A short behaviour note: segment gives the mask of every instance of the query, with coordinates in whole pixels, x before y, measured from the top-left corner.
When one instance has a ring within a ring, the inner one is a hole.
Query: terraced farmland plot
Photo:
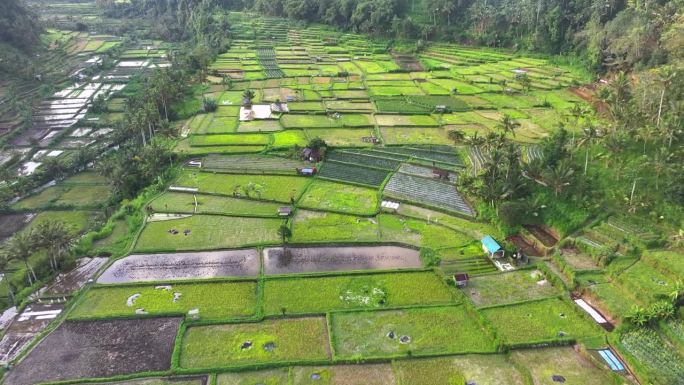
[[[333,313],[332,318],[333,346],[337,355],[347,358],[401,356],[413,353],[433,354],[491,352],[495,351],[495,344],[476,319],[468,314],[461,305],[452,307],[413,309],[354,313]]]
[[[202,169],[209,171],[229,172],[234,173],[263,174],[274,173],[297,174],[296,169],[310,165],[309,163],[297,160],[286,158],[271,156],[258,156],[252,155],[236,156],[214,155],[208,155],[202,159]]]
[[[303,177],[267,175],[251,175],[217,174],[206,172],[193,172],[185,170],[175,183],[175,186],[198,188],[199,193],[216,194],[247,198],[268,200],[286,203],[299,197],[309,179]]]
[[[441,146],[428,146],[420,148],[414,147],[387,147],[374,150],[380,153],[394,155],[401,155],[407,158],[412,157],[418,160],[432,162],[437,162],[449,165],[462,167],[464,165],[462,160],[459,155],[454,152],[453,148]]]
[[[326,158],[330,161],[340,162],[360,165],[375,168],[387,170],[395,170],[400,165],[399,161],[393,159],[375,156],[374,155],[348,152],[342,151],[335,151],[329,153]]]
[[[427,205],[446,210],[460,213],[465,215],[474,216],[475,212],[459,193],[454,185],[434,180],[401,173],[396,173],[389,181],[384,190],[385,195],[394,198]]]
[[[341,163],[333,161],[327,161],[322,168],[318,175],[322,178],[363,185],[373,187],[380,187],[382,184],[390,173],[390,171],[353,165],[345,163]]]
[[[655,384],[662,385],[679,384],[684,383],[684,358],[680,352],[662,338],[658,333],[651,329],[647,328],[633,330],[623,335],[620,342],[627,352],[645,368],[648,376],[648,380]]]
[[[427,178],[435,178],[434,168],[426,167],[408,163],[403,163],[399,169],[399,172],[403,173],[422,177]],[[447,179],[441,179],[441,181],[453,183],[456,183],[458,176],[455,172],[447,172]]]

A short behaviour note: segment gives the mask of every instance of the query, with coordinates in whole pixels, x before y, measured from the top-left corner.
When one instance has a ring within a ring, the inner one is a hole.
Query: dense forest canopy
[[[41,29],[38,24],[37,19],[25,6],[21,0],[2,0],[0,3],[0,42],[4,42],[9,44],[16,48],[27,51],[32,50],[39,40]]]
[[[322,22],[347,30],[391,37],[437,39],[493,46],[504,46],[553,54],[579,52],[594,68],[611,67],[625,68],[634,65],[651,65],[664,63],[670,55],[681,58],[684,45],[682,35],[683,21],[681,11],[684,4],[681,0],[650,1],[578,0],[564,1],[552,0],[294,0],[256,0],[253,8],[260,13],[313,22]]]

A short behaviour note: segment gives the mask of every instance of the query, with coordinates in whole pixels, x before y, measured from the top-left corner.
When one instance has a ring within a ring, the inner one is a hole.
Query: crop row
[[[398,171],[405,174],[409,174],[426,178],[433,178],[434,176],[433,168],[416,165],[408,163],[403,163]],[[452,172],[448,172],[448,181],[454,183],[455,183],[457,179],[457,175]]]
[[[392,147],[390,148],[384,148],[381,150],[376,150],[390,154],[398,154],[425,160],[427,161],[444,163],[456,166],[463,166],[463,162],[456,152],[447,153],[449,152],[436,151],[429,149],[423,149],[408,147]],[[453,152],[453,149],[449,150]]]
[[[387,171],[331,161],[327,161],[318,175],[322,178],[329,179],[375,187],[381,186],[389,173],[389,171]]]
[[[401,173],[396,173],[390,180],[385,189],[385,193],[391,196],[448,210],[462,213],[468,215],[474,215],[474,212],[453,185],[434,180]]]
[[[481,147],[477,146],[468,146],[468,155],[472,165],[474,172],[478,172],[481,168],[482,169],[487,161],[487,157],[485,155],[482,151]]]
[[[329,160],[354,164],[388,170],[394,170],[399,166],[400,162],[396,160],[376,156],[357,153],[353,153],[340,151],[330,152],[327,158]]]
[[[668,344],[654,331],[650,329],[637,329],[628,332],[623,335],[621,341],[623,346],[653,374],[653,380],[660,384],[680,384],[684,383],[684,358]]]

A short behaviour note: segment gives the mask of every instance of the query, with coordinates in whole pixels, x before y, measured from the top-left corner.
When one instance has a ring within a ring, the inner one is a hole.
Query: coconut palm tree
[[[515,138],[515,130],[521,126],[518,122],[513,119],[509,114],[504,114],[501,118],[497,127],[503,131],[506,134],[510,133]]]
[[[15,298],[14,289],[10,282],[9,278],[7,275],[9,269],[8,268],[10,262],[5,255],[0,255],[0,272],[3,276],[3,281],[6,283],[10,299],[12,302],[12,304],[15,304]]]
[[[655,152],[649,164],[653,170],[655,175],[655,186],[656,190],[659,190],[659,181],[660,177],[663,173],[667,171],[670,166],[670,161],[674,155],[665,148],[666,147],[662,147]]]
[[[556,167],[547,169],[543,176],[543,183],[554,191],[555,196],[558,197],[571,183],[575,171],[567,160],[563,160],[556,165]]]
[[[36,228],[35,233],[36,245],[46,249],[53,271],[58,271],[61,261],[69,255],[74,246],[74,237],[62,221],[49,221],[41,224]]]
[[[579,140],[578,145],[580,147],[584,146],[586,149],[585,156],[584,175],[586,175],[588,166],[590,149],[594,142],[599,136],[598,131],[594,125],[589,125],[583,129],[583,134],[581,139]]]
[[[26,268],[29,285],[32,285],[37,279],[35,272],[29,262],[29,259],[35,250],[34,245],[34,235],[33,230],[29,230],[18,233],[6,242],[2,250],[2,256],[8,261],[17,260],[23,262]]]

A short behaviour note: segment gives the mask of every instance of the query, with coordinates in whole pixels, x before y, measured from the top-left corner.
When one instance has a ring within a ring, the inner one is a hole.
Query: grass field
[[[378,192],[369,188],[353,186],[345,184],[320,180],[315,180],[309,187],[304,195],[298,202],[298,206],[306,208],[341,212],[362,215],[371,215],[375,213],[379,210]]]
[[[537,270],[523,270],[499,274],[485,275],[471,279],[468,283],[467,287],[463,289],[464,294],[469,297],[476,306],[488,306],[561,295],[560,291],[554,287],[545,278],[541,272]]]
[[[264,310],[267,315],[284,313],[291,314],[312,314],[345,309],[375,309],[424,304],[446,304],[455,302],[457,297],[452,289],[446,286],[443,280],[432,272],[421,272],[417,273],[369,274],[327,277],[305,278],[268,279],[264,288]]]
[[[495,307],[482,310],[482,314],[493,324],[499,334],[503,338],[505,343],[513,345],[517,344],[555,340],[580,339],[588,337],[601,336],[602,330],[589,319],[579,315],[579,308],[575,308],[572,303],[554,298],[513,305]]]
[[[195,194],[175,192],[166,192],[151,202],[150,204],[155,212],[178,213],[214,214],[231,215],[247,215],[276,217],[278,208],[283,205],[276,203],[264,202],[248,199],[199,194]],[[195,197],[197,201],[197,206],[195,206]]]
[[[88,291],[83,299],[70,315],[71,318],[103,318],[135,315],[138,309],[144,309],[145,314],[174,314],[185,315],[190,309],[199,309],[200,317],[204,319],[220,319],[246,317],[254,314],[256,310],[257,293],[256,282],[250,281],[243,282],[227,282],[179,284],[156,286],[150,285],[98,288]],[[140,296],[131,301],[133,295]]]
[[[219,174],[191,171],[185,171],[174,184],[177,186],[198,188],[200,193],[209,193],[240,197],[246,197],[288,203],[299,197],[309,180],[303,177],[287,176],[250,175]]]
[[[612,384],[613,382],[609,376],[603,371],[595,366],[585,358],[581,357],[572,347],[559,347],[551,348],[518,350],[511,352],[511,360],[523,366],[528,369],[535,384],[544,385],[555,385],[559,383],[552,380],[552,375],[562,375],[568,384],[578,384],[597,385]]]
[[[256,363],[272,363],[280,361],[305,360],[328,360],[330,356],[325,318],[313,317],[309,318],[298,318],[267,320],[257,323],[232,324],[190,327],[183,337],[180,366],[184,368],[198,368],[231,367]]]
[[[135,246],[135,252],[161,251],[204,250],[240,247],[250,245],[279,243],[280,241],[277,231],[283,220],[276,219],[232,217],[208,215],[195,215],[191,217],[164,221],[152,222],[146,224]],[[179,234],[171,234],[170,230],[177,230]],[[188,235],[183,235],[185,230],[191,231]]]
[[[298,210],[293,220],[292,233],[292,242],[324,242],[347,241],[378,241],[379,237],[378,226],[374,219],[342,214]]]
[[[475,318],[468,315],[462,306],[451,307],[415,309],[369,312],[333,313],[332,322],[334,349],[338,356],[348,358],[402,356],[413,354],[434,354],[480,352],[493,352],[497,347]],[[401,342],[401,336],[408,336],[408,342]]]

